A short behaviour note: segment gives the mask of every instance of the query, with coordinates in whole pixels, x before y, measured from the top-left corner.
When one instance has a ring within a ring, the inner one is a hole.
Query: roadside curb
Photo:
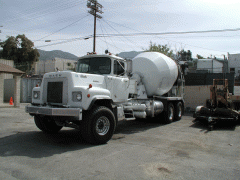
[[[0,103],[0,108],[22,108],[29,104],[30,103],[20,103],[20,105],[16,107],[13,105],[9,105],[9,103]]]

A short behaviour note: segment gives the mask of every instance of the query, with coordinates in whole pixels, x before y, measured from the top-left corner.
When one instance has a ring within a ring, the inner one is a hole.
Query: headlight
[[[72,98],[73,102],[78,102],[82,100],[82,92],[72,92]]]
[[[34,91],[33,94],[33,98],[35,99],[39,99],[40,97],[40,92],[38,91]]]
[[[82,95],[80,93],[76,95],[76,98],[79,102],[82,98]]]

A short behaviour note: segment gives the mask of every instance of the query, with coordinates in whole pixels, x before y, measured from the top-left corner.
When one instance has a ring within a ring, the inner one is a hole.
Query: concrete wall
[[[206,74],[200,73],[188,73],[185,77],[185,86],[198,86],[213,85],[213,79],[228,79],[228,84],[229,92],[234,94],[234,74],[232,73],[228,73],[224,74],[220,73],[204,73]],[[222,83],[218,83],[221,85],[222,85]]]
[[[44,74],[49,72],[53,72],[56,71],[55,66],[55,62],[54,60],[51,60],[47,61],[41,61],[36,63],[35,68],[35,74]]]
[[[218,60],[210,59],[199,59],[197,63],[197,70],[207,70],[209,74],[210,73],[222,73],[223,69],[223,63],[216,61]]]
[[[54,58],[56,59],[44,61],[40,61],[35,64],[35,74],[44,74],[49,72],[53,72],[57,71],[57,68],[60,71],[67,70],[71,69],[75,67],[75,64],[73,64],[77,61],[64,59],[58,58]]]
[[[190,109],[192,111],[194,111],[197,106],[206,106],[206,100],[209,99],[210,99],[210,87],[213,85],[205,85],[201,86],[185,86],[185,94],[184,98],[185,102],[185,108]],[[224,87],[221,85],[218,86],[220,89]],[[240,92],[240,87],[239,90]]]
[[[223,71],[223,63],[219,62],[215,60],[213,60],[213,69],[212,73],[222,73]]]
[[[185,108],[192,109],[190,110],[195,110],[196,107],[200,105],[206,106],[206,99],[209,99],[210,97],[210,89],[211,85],[204,85],[202,86],[185,86],[185,97],[184,95],[185,103]]]
[[[69,60],[65,60],[57,59],[55,64],[55,68],[57,68],[61,71],[64,70],[68,70],[75,67],[75,64],[73,64],[77,61]]]
[[[2,73],[0,73],[0,104],[2,104],[4,99],[4,74]]]
[[[12,79],[5,79],[4,82],[3,91],[4,89],[3,97],[3,101],[1,101],[6,103],[9,102],[11,97],[13,98],[14,104],[15,107],[19,107],[21,105],[18,103],[22,102],[20,101],[21,85],[21,77],[19,76],[14,76],[14,78]]]
[[[5,79],[4,82],[4,102],[9,102],[11,97],[14,99],[14,92],[15,80],[13,79]]]
[[[31,103],[32,99],[32,89],[38,85],[39,86],[41,85],[42,79],[37,79],[39,78],[33,79],[23,78],[21,81],[21,97],[20,102],[25,103]]]
[[[201,86],[185,86],[185,97],[184,95],[185,103],[185,108],[192,110],[194,110],[197,106],[201,105],[205,106],[206,102],[207,101],[205,100],[210,98],[210,89],[211,85],[205,85]],[[26,103],[30,103],[31,102],[32,92],[32,88],[37,86],[35,85],[37,84],[41,84],[41,79],[22,79],[21,82],[21,91],[20,102]],[[14,98],[14,79],[7,79],[9,80],[5,80],[5,87],[4,100],[5,102],[9,102],[11,96],[12,97]],[[240,87],[239,89],[239,94],[240,92]]]
[[[32,90],[38,83],[38,86],[40,86],[42,81],[42,79],[37,79],[39,78],[34,79],[22,78],[20,81],[18,89],[18,93],[20,100],[21,103],[31,103],[32,97]],[[9,102],[9,101],[11,97],[14,99],[14,95],[15,79],[5,79],[4,82],[4,102]]]
[[[210,89],[211,85],[202,85],[198,86],[185,86],[184,92],[185,92],[184,98],[185,100],[185,108],[189,109],[193,112],[197,106],[201,105],[205,106],[206,104],[206,100],[210,98]],[[41,79],[22,79],[21,82],[21,91],[20,102],[29,103],[31,102],[32,92],[32,88],[37,86],[35,85],[39,84],[41,84]],[[4,89],[5,91],[4,96],[4,100],[5,102],[9,102],[11,96],[12,97],[14,98],[14,79],[7,79],[4,84],[5,84]],[[234,87],[238,89],[236,89],[236,94],[239,95],[240,93],[240,87]]]

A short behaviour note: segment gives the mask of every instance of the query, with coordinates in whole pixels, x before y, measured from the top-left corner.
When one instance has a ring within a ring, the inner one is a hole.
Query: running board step
[[[135,120],[137,118],[132,117],[134,118],[125,118],[125,120]]]

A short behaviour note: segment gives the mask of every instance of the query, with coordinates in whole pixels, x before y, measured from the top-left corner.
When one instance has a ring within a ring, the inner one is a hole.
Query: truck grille
[[[63,93],[63,82],[48,82],[47,91],[47,102],[50,103],[62,103]]]

